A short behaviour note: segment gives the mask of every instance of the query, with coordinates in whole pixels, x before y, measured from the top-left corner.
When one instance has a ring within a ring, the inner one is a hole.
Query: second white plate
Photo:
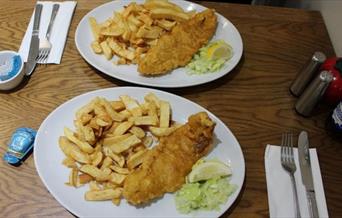
[[[214,115],[201,106],[186,99],[172,94],[152,89],[132,87],[120,87],[99,90],[87,93],[74,98],[58,107],[44,120],[39,129],[36,138],[34,146],[34,155],[35,165],[39,175],[45,185],[49,191],[56,199],[62,205],[76,216],[83,217],[160,217],[218,217],[226,211],[233,203],[239,194],[243,184],[245,173],[245,164],[243,154],[238,142],[232,133],[223,122]],[[206,111],[212,120],[216,122],[214,143],[215,147],[208,155],[207,158],[216,158],[230,165],[232,169],[231,183],[237,185],[237,190],[231,195],[226,203],[217,211],[201,211],[197,213],[192,213],[187,215],[181,214],[176,210],[174,199],[174,194],[166,194],[160,199],[145,207],[136,207],[128,204],[124,199],[119,206],[113,205],[111,201],[99,202],[91,202],[84,200],[84,193],[89,189],[88,185],[77,189],[64,184],[68,179],[69,169],[62,165],[62,161],[65,157],[58,145],[58,139],[63,133],[64,127],[68,127],[73,129],[75,116],[75,112],[81,107],[97,96],[104,97],[110,100],[118,100],[120,95],[129,95],[141,103],[148,92],[153,92],[160,98],[169,102],[172,109],[172,119],[181,123],[185,123],[190,115],[202,111]]]
[[[218,20],[218,24],[216,32],[212,40],[223,39],[233,47],[233,56],[222,69],[217,72],[200,75],[188,75],[186,68],[179,68],[174,70],[169,74],[157,77],[146,77],[139,74],[136,65],[123,65],[117,66],[112,63],[112,61],[108,61],[103,55],[98,55],[93,52],[90,45],[93,40],[94,41],[88,21],[89,17],[95,17],[98,22],[103,22],[112,16],[113,12],[120,10],[131,2],[130,0],[121,1],[120,0],[107,3],[97,7],[84,16],[77,27],[75,38],[77,48],[82,57],[91,65],[103,73],[115,78],[125,81],[137,84],[156,87],[172,88],[193,86],[213,81],[229,73],[238,63],[242,55],[243,49],[242,39],[238,31],[232,23],[220,14],[216,13]],[[195,10],[198,11],[204,11],[206,8],[198,4],[193,3],[181,0],[172,1],[187,11]],[[136,0],[137,3],[143,3],[145,0]]]

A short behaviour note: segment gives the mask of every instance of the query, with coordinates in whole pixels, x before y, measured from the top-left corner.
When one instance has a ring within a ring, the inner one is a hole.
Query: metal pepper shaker
[[[313,55],[307,62],[300,72],[298,74],[296,78],[292,84],[290,88],[291,93],[296,96],[300,96],[304,90],[316,73],[322,63],[326,60],[326,56],[322,52],[316,51]]]
[[[312,112],[313,110],[324,94],[328,86],[333,79],[333,74],[329,71],[322,71],[310,84],[305,90],[296,103],[295,106],[296,111],[300,114],[304,116],[309,116]]]

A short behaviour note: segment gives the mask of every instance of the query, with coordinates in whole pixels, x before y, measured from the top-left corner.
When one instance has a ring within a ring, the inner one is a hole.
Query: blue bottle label
[[[4,155],[3,159],[7,162],[11,164],[19,164],[32,149],[35,138],[37,132],[34,130],[30,128],[26,128],[22,127],[15,130],[15,131],[12,135],[10,141],[8,145],[7,151]]]
[[[340,102],[334,110],[332,115],[332,119],[336,129],[339,131],[342,131],[342,102]]]

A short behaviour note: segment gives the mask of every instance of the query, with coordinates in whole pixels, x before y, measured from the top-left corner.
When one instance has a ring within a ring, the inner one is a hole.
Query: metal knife
[[[309,147],[309,143],[308,136],[307,132],[303,131],[302,131],[299,136],[298,141],[298,153],[301,172],[302,177],[302,181],[306,189],[306,193],[308,201],[311,218],[312,217],[318,218],[319,216],[316,200],[312,174],[310,158]]]
[[[36,59],[39,53],[39,32],[40,20],[42,9],[43,6],[41,4],[37,4],[35,8],[34,20],[32,33],[29,52],[28,57],[28,59],[25,65],[25,73],[27,76],[31,75],[37,63]]]

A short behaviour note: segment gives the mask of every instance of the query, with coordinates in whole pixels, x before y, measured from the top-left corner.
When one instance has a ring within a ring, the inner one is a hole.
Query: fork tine
[[[42,61],[44,62],[47,58],[49,50],[46,50],[44,54],[44,59]]]
[[[38,61],[39,63],[42,58],[43,54],[43,50],[42,49],[39,53],[38,57],[36,59],[37,63]]]
[[[289,133],[290,143],[290,152],[291,162],[294,162],[293,145],[293,140],[292,133]]]
[[[293,154],[292,156],[293,153],[291,153],[292,149],[291,150],[292,137],[292,133],[288,133],[287,138],[288,142],[287,140],[288,155],[288,160],[290,164],[292,162],[292,158]]]
[[[41,50],[36,58],[37,63],[41,57]]]
[[[46,49],[42,49],[38,56],[37,61],[38,62],[43,62],[45,58],[47,50]]]
[[[48,64],[47,63],[49,57],[50,51],[49,49],[46,54],[46,57],[44,61],[44,64]]]
[[[287,165],[288,161],[288,154],[287,139],[287,133],[284,133],[284,161]]]
[[[46,51],[47,53],[46,49],[43,53],[42,57],[40,61],[41,61],[41,65],[42,63],[43,65],[46,58]]]
[[[285,136],[283,132],[282,136],[281,147],[281,162],[283,163],[285,159],[284,160],[285,147],[284,149],[285,141]]]
[[[51,49],[47,49],[44,61],[44,64],[46,64],[48,60],[50,52],[51,52]]]

